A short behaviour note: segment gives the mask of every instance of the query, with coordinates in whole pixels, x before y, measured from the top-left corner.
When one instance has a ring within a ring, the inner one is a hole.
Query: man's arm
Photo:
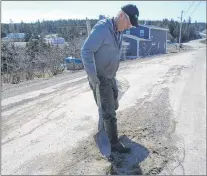
[[[99,49],[102,44],[104,40],[105,32],[106,34],[106,29],[102,26],[97,26],[96,28],[92,30],[91,34],[89,36],[86,40],[81,50],[82,59],[85,70],[89,77],[91,76],[95,76],[96,75],[94,61],[94,53]]]

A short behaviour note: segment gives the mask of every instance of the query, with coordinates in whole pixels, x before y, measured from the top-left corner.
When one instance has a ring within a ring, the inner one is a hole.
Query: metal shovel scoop
[[[111,154],[111,145],[107,134],[104,128],[104,126],[102,114],[102,110],[100,96],[99,86],[97,83],[96,88],[96,93],[98,109],[99,115],[98,131],[99,132],[95,134],[94,137],[96,144],[100,151],[102,155],[108,158]]]

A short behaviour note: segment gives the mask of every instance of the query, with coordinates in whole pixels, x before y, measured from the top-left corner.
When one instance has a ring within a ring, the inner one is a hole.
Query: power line
[[[197,5],[194,10],[189,16],[190,19],[192,15],[195,11],[202,1],[200,1]],[[188,27],[187,26],[184,32],[185,33],[187,31]],[[194,2],[195,2],[195,1],[194,0]]]
[[[197,5],[194,10],[189,16],[190,18],[191,16],[195,11],[199,5],[202,1],[200,1]],[[193,5],[195,1],[194,1],[190,7],[192,7],[192,5]],[[188,11],[190,9],[189,7]]]
[[[186,16],[187,13],[191,8],[195,2],[194,0],[193,2],[186,12],[184,12]]]
[[[200,1],[199,4],[198,3],[194,10],[189,16],[193,16],[192,15],[195,11],[202,1]]]

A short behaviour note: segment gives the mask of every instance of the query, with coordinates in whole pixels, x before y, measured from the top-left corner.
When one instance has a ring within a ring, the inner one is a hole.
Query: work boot
[[[108,120],[104,120],[104,126],[109,138],[111,144],[111,148],[112,152],[127,153],[128,153],[132,150],[131,149],[126,147],[118,140],[117,123],[117,119],[116,118],[112,118]]]

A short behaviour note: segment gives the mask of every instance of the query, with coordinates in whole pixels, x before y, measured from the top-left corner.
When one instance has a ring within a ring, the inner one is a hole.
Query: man
[[[116,83],[115,77],[119,66],[120,58],[120,51],[121,47],[122,37],[121,33],[125,30],[130,28],[133,26],[138,26],[138,19],[139,13],[138,8],[134,5],[129,4],[122,7],[120,11],[116,17],[111,19],[103,19],[98,22],[93,28],[91,33],[86,40],[83,46],[81,51],[84,68],[88,76],[89,84],[93,92],[95,100],[96,102],[96,93],[95,89],[97,84],[99,84],[101,101],[104,124],[105,129],[107,133],[111,144],[111,148],[112,152],[116,151],[122,153],[126,153],[130,152],[130,148],[126,148],[124,145],[119,142],[118,137],[117,126],[116,111],[118,108],[118,89]]]

